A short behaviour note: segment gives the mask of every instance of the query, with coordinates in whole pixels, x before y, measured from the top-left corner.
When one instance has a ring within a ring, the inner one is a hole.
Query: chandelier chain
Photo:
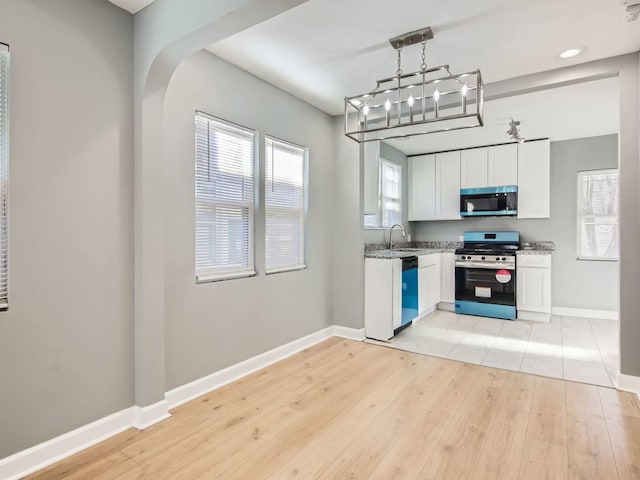
[[[420,66],[421,71],[425,71],[427,69],[426,58],[426,40],[424,40],[421,42],[422,48],[422,63]]]
[[[402,47],[399,47],[397,50],[397,56],[398,58],[397,63],[398,67],[396,73],[397,76],[401,76],[403,72],[402,73],[401,64],[401,55]]]

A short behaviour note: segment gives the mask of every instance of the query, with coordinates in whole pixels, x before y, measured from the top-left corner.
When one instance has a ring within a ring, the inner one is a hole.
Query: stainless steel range
[[[464,247],[456,250],[455,271],[455,309],[456,313],[516,320],[516,252],[520,246],[520,237],[519,232],[464,232]]]

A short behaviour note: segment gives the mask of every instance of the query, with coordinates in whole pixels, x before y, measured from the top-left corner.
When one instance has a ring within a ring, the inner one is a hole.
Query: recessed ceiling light
[[[586,47],[578,47],[574,48],[568,49],[559,54],[559,57],[565,59],[571,58],[581,54],[585,52],[586,51]]]

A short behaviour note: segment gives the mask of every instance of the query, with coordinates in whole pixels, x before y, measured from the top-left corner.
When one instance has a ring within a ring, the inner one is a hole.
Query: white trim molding
[[[166,393],[170,410],[189,401],[223,386],[288,357],[302,350],[334,336],[334,327],[331,326],[253,357],[171,390]]]
[[[56,462],[107,439],[132,427],[134,419],[134,406],[126,409],[83,426],[69,432],[0,460],[0,478],[7,480],[17,480]]]
[[[338,325],[333,325],[333,336],[335,336],[347,339],[358,341],[363,341],[365,338],[365,328],[357,329],[351,328]]]
[[[628,375],[620,373],[618,375],[616,389],[624,391],[634,393],[640,400],[640,377],[636,376]]]
[[[168,401],[165,399],[149,406],[142,407],[138,406],[134,406],[134,415],[133,426],[139,430],[143,430],[170,417]]]
[[[0,460],[0,480],[16,480],[48,466],[107,439],[130,428],[144,429],[170,417],[169,410],[229,383],[286,358],[333,336],[359,341],[364,339],[364,329],[356,329],[340,326],[331,326],[263,353],[167,392],[164,400],[145,407],[134,406],[108,416],[18,453]]]
[[[561,316],[580,317],[597,319],[618,320],[619,318],[619,311],[586,309],[563,307],[552,307],[552,314]]]

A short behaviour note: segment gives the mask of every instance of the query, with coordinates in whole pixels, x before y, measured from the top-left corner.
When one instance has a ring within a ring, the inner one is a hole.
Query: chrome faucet
[[[399,227],[401,229],[402,237],[406,237],[406,234],[404,229],[402,225],[400,224],[395,224],[389,228],[389,250],[393,250],[392,237],[393,230],[395,227]]]

